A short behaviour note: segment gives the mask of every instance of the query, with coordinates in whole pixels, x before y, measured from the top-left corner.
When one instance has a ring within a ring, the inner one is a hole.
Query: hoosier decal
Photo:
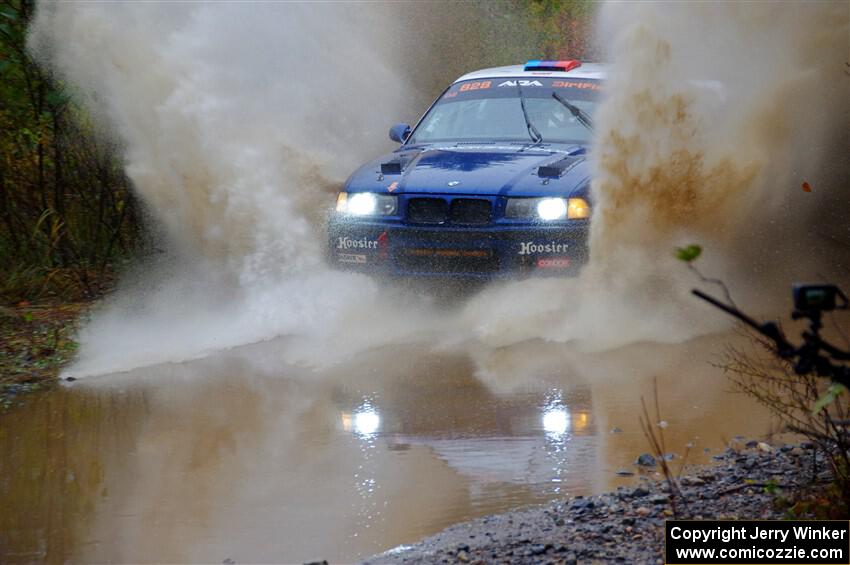
[[[353,239],[347,236],[343,237],[338,237],[337,249],[378,249],[378,241],[369,239],[365,237],[358,239]]]
[[[528,255],[538,253],[566,253],[569,249],[569,244],[563,243],[557,243],[553,241],[548,243],[538,243],[532,241],[528,242],[521,242],[520,245],[519,255]]]

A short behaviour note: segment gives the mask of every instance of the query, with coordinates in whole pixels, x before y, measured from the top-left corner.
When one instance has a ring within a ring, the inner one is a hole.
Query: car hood
[[[455,145],[451,146],[421,146],[401,149],[364,165],[346,182],[346,190],[417,194],[490,195],[513,196],[543,196],[555,194],[570,195],[587,190],[589,179],[585,148],[578,146],[549,146],[530,148],[522,145],[501,147],[493,145],[474,146]]]

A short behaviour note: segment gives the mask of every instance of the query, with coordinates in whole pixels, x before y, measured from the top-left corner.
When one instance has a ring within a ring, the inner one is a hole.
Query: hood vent
[[[405,163],[403,163],[402,159],[395,159],[381,164],[381,173],[384,175],[392,175],[401,174]]]
[[[554,162],[538,167],[538,177],[559,177],[572,168],[582,160],[582,157],[570,155]]]

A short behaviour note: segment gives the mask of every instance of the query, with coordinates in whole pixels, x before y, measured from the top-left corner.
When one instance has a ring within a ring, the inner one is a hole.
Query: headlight
[[[397,209],[397,196],[364,192],[350,194],[346,192],[340,192],[338,196],[336,207],[336,211],[345,214],[355,216],[370,216],[391,215],[395,213]]]
[[[548,221],[554,220],[565,219],[567,212],[567,204],[565,200],[561,198],[547,198],[539,200],[539,201],[536,207],[537,215],[540,219]]]
[[[510,219],[521,219],[551,221],[567,219],[580,219],[589,218],[591,210],[589,205],[585,199],[581,198],[509,198],[507,204],[505,216]]]
[[[589,203],[582,198],[568,198],[567,218],[572,219],[579,219],[590,218],[591,210]]]

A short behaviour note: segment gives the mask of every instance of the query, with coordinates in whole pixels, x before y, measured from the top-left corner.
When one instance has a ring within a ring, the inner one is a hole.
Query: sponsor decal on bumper
[[[357,239],[346,236],[337,238],[337,249],[378,249],[379,245],[378,240],[372,240],[365,237]]]
[[[536,264],[537,268],[541,269],[552,268],[557,269],[561,269],[570,267],[571,263],[570,259],[565,257],[560,258],[539,258]]]
[[[447,249],[418,248],[404,250],[406,254],[414,256],[454,257],[486,258],[492,256],[493,251],[488,249],[484,250]]]
[[[528,255],[540,253],[564,253],[569,251],[570,245],[566,243],[558,243],[554,241],[546,243],[539,243],[531,241],[520,243],[519,255]]]
[[[339,262],[346,263],[363,264],[367,263],[367,259],[366,255],[351,254],[347,254],[339,253],[337,255]]]

